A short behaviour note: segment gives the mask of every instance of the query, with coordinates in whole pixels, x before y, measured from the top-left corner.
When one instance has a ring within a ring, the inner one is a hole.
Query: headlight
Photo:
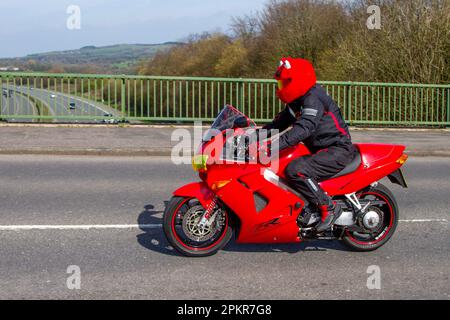
[[[281,80],[277,80],[278,89],[281,90],[283,89],[283,81]]]
[[[192,167],[195,172],[207,171],[207,166],[208,156],[206,155],[197,155],[193,157],[192,162]]]

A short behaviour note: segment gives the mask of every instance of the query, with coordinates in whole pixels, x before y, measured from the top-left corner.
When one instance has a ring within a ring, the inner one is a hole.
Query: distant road
[[[63,116],[68,118],[60,119],[56,119],[57,122],[88,122],[87,120],[73,119],[81,116],[104,117],[108,120],[108,115],[112,115],[117,118],[121,115],[114,109],[96,102],[90,101],[86,99],[61,93],[55,92],[49,90],[28,88],[29,87],[10,86],[8,90],[13,90],[21,94],[12,95],[15,104],[19,106],[23,103],[26,104],[27,96],[38,100],[48,107],[49,111],[49,116]],[[28,108],[23,108],[11,109],[20,112],[21,115],[35,114],[37,113],[25,113],[32,111]],[[70,109],[70,104],[75,104],[75,109]],[[22,97],[19,99],[16,97]],[[99,120],[93,122],[99,122]]]
[[[5,97],[1,91],[1,97],[2,101],[1,106],[0,118],[5,115],[11,116],[18,115],[34,115],[32,116],[38,115],[38,111],[35,105],[26,97],[21,94],[17,94],[12,93],[9,97]],[[36,120],[30,119],[22,119],[24,118],[19,119],[9,118],[8,121],[13,122],[17,121],[20,122],[33,122]]]

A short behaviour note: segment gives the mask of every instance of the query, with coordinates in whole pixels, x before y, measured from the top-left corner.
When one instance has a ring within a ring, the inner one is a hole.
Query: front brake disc
[[[200,205],[198,205],[189,209],[183,217],[182,226],[184,234],[191,240],[197,242],[202,242],[210,240],[215,234],[218,229],[223,225],[222,223],[223,216],[221,212],[217,212],[212,216],[216,219],[210,223],[206,224],[204,227],[200,227],[200,222],[204,213],[204,208]]]

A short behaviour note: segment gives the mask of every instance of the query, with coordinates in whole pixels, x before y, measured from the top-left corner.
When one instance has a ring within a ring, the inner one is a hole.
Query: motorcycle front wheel
[[[197,199],[180,197],[173,197],[166,208],[163,219],[163,229],[166,237],[171,246],[180,253],[185,256],[192,257],[204,257],[214,255],[226,245],[231,239],[233,232],[228,214],[224,207],[217,206],[208,223],[205,227],[199,227],[199,223],[205,211],[203,207]]]

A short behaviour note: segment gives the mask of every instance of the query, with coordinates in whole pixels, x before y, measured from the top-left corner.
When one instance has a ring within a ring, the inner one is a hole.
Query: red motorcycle
[[[408,157],[404,152],[405,146],[373,144],[356,144],[359,153],[351,163],[337,175],[319,184],[343,208],[343,212],[330,231],[320,234],[315,234],[315,225],[320,221],[320,214],[310,207],[306,200],[297,191],[290,187],[284,176],[284,170],[292,159],[311,154],[303,144],[281,151],[278,157],[269,164],[263,164],[257,161],[250,161],[249,151],[256,143],[250,141],[248,132],[256,127],[252,121],[232,106],[226,106],[219,115],[211,128],[205,135],[199,151],[194,157],[193,167],[199,174],[201,182],[189,184],[175,191],[174,196],[166,208],[163,220],[163,230],[170,244],[184,256],[201,257],[213,255],[227,244],[234,234],[238,243],[263,243],[267,244],[282,243],[298,243],[308,240],[340,240],[351,249],[359,251],[373,251],[387,243],[394,233],[399,219],[399,209],[394,196],[389,189],[377,181],[387,177],[392,182],[408,188],[401,169]],[[234,148],[233,152],[225,151],[230,145]]]

